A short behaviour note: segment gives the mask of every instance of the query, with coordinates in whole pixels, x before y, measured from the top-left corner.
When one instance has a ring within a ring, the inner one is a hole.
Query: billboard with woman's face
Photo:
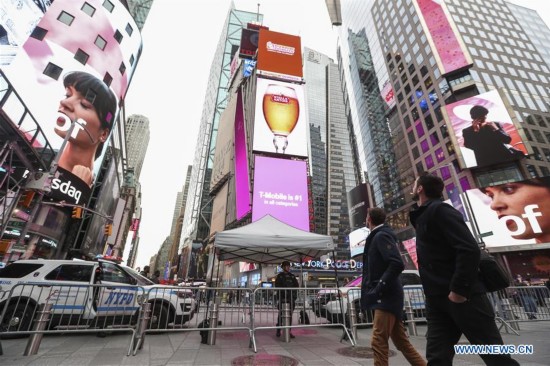
[[[118,114],[118,103],[124,96],[141,51],[141,36],[136,24],[126,8],[118,1],[90,0],[84,3],[67,0],[56,0],[42,17],[9,66],[3,68],[7,78],[29,111],[42,129],[50,145],[58,151],[66,139],[66,144],[59,158],[59,171],[52,183],[52,195],[71,203],[84,204],[83,199],[92,184],[101,164],[103,150],[107,144]],[[16,125],[21,119],[21,109],[15,108],[15,104],[6,103],[3,110]],[[32,133],[24,129],[29,125],[23,124],[18,126],[22,133]],[[34,148],[41,149],[40,143],[35,143]]]
[[[550,243],[550,177],[544,177],[490,186],[470,190],[466,192],[481,236],[488,247],[522,244]]]
[[[446,105],[445,110],[452,128],[452,136],[455,146],[455,150],[460,153],[462,167],[467,168],[480,167],[509,162],[522,158],[527,154],[527,150],[502,98],[497,90],[495,90]]]

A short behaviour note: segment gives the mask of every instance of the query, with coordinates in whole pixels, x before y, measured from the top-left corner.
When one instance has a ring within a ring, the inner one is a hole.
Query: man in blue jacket
[[[388,365],[389,348],[388,341],[390,337],[398,350],[402,352],[411,365],[426,365],[425,361],[412,345],[409,340],[402,323],[403,305],[404,298],[403,289],[399,277],[404,267],[397,245],[398,240],[390,227],[385,225],[386,213],[382,208],[370,208],[367,215],[366,224],[371,231],[366,240],[363,256],[363,277],[361,289],[361,310],[370,309],[374,310],[373,329],[371,343],[374,355],[374,362],[375,366]]]
[[[503,341],[495,322],[494,310],[486,295],[486,291],[478,276],[480,249],[459,211],[442,201],[444,182],[437,176],[425,174],[417,178],[413,190],[413,200],[418,201],[419,207],[410,213],[410,220],[416,231],[416,248],[419,271],[425,293],[428,330],[427,335],[426,357],[429,365],[451,366],[455,352],[454,348],[463,333],[472,345],[502,345]],[[479,354],[487,365],[520,365],[508,354]]]

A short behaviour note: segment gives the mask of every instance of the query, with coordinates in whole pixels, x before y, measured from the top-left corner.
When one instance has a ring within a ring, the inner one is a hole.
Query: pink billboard
[[[489,186],[470,190],[466,192],[481,237],[488,247],[505,246],[523,244],[550,244],[550,177],[542,177],[521,181]]]
[[[238,220],[245,216],[250,210],[250,196],[249,173],[249,169],[245,125],[243,109],[242,92],[239,88],[237,99],[237,103],[235,115],[234,135],[235,143],[235,179],[236,201],[236,218]]]
[[[445,11],[443,2],[438,0],[417,0],[416,2],[420,11],[420,16],[423,20],[431,39],[431,42],[435,48],[433,51],[436,56],[441,73],[445,74],[472,64],[471,59],[466,49],[461,44],[453,28]]]
[[[452,127],[452,134],[455,138],[455,150],[461,153],[463,167],[468,168],[479,167],[508,162],[520,159],[527,154],[527,150],[509,113],[505,104],[498,91],[495,90],[446,105],[445,109]]]
[[[252,219],[253,223],[268,214],[289,225],[305,231],[309,231],[308,199],[307,176],[307,166],[305,161],[272,158],[260,156],[256,156],[254,168],[254,181]]]

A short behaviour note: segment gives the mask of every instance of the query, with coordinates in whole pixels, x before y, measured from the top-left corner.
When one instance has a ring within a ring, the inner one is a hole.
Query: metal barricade
[[[545,286],[512,286],[499,292],[492,296],[494,303],[497,302],[496,308],[497,316],[501,316],[505,321],[518,323],[523,322],[550,320],[550,290]],[[501,306],[505,303],[505,309]]]
[[[37,353],[42,336],[35,336],[46,334],[77,333],[130,332],[131,336],[127,355],[131,354],[137,321],[140,317],[140,312],[139,300],[145,292],[143,287],[130,285],[90,284],[75,284],[64,282],[42,282],[33,284],[25,283],[13,285],[8,295],[4,296],[0,305],[2,310],[0,316],[0,331],[3,338],[18,337],[25,335],[33,335],[28,350],[28,354]],[[33,324],[40,319],[40,327],[34,329]],[[42,307],[46,307],[50,311],[41,311]]]

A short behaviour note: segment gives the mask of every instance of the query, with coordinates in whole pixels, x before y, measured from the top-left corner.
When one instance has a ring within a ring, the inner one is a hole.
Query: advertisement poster
[[[243,108],[242,93],[239,88],[237,99],[237,104],[236,108],[234,129],[235,153],[235,158],[234,162],[235,166],[235,184],[236,206],[236,218],[240,219],[250,212],[250,193],[249,170],[249,166],[247,149],[245,125]]]
[[[264,75],[277,77],[295,81],[301,81],[303,76],[302,63],[301,38],[297,36],[271,31],[267,29],[260,29],[259,34],[257,64],[258,72]]]
[[[352,258],[359,255],[362,255],[364,251],[364,248],[367,236],[369,235],[370,231],[368,228],[364,227],[353,231],[349,234],[350,252],[350,257]]]
[[[468,198],[477,223],[480,234],[487,247],[505,246],[521,244],[527,244],[550,243],[550,177],[545,177],[485,187],[466,191]]]
[[[258,78],[257,83],[253,146],[253,151],[273,153],[304,157],[308,157],[307,127],[305,99],[303,86],[296,84],[266,79]]]
[[[494,90],[447,105],[446,112],[452,127],[452,132],[455,138],[455,150],[460,151],[463,161],[461,162],[465,168],[481,167],[513,161],[524,157],[528,152],[508,112],[505,104],[497,90]]]
[[[280,159],[256,156],[255,160],[253,200],[252,221],[256,221],[268,214],[287,224],[299,229],[309,232],[308,196],[307,183],[307,167],[305,161],[300,161],[284,159]]]
[[[364,226],[366,222],[367,212],[370,206],[369,201],[369,193],[367,185],[363,183],[350,190],[347,194],[347,199],[349,215],[350,225],[351,228],[356,228]]]

